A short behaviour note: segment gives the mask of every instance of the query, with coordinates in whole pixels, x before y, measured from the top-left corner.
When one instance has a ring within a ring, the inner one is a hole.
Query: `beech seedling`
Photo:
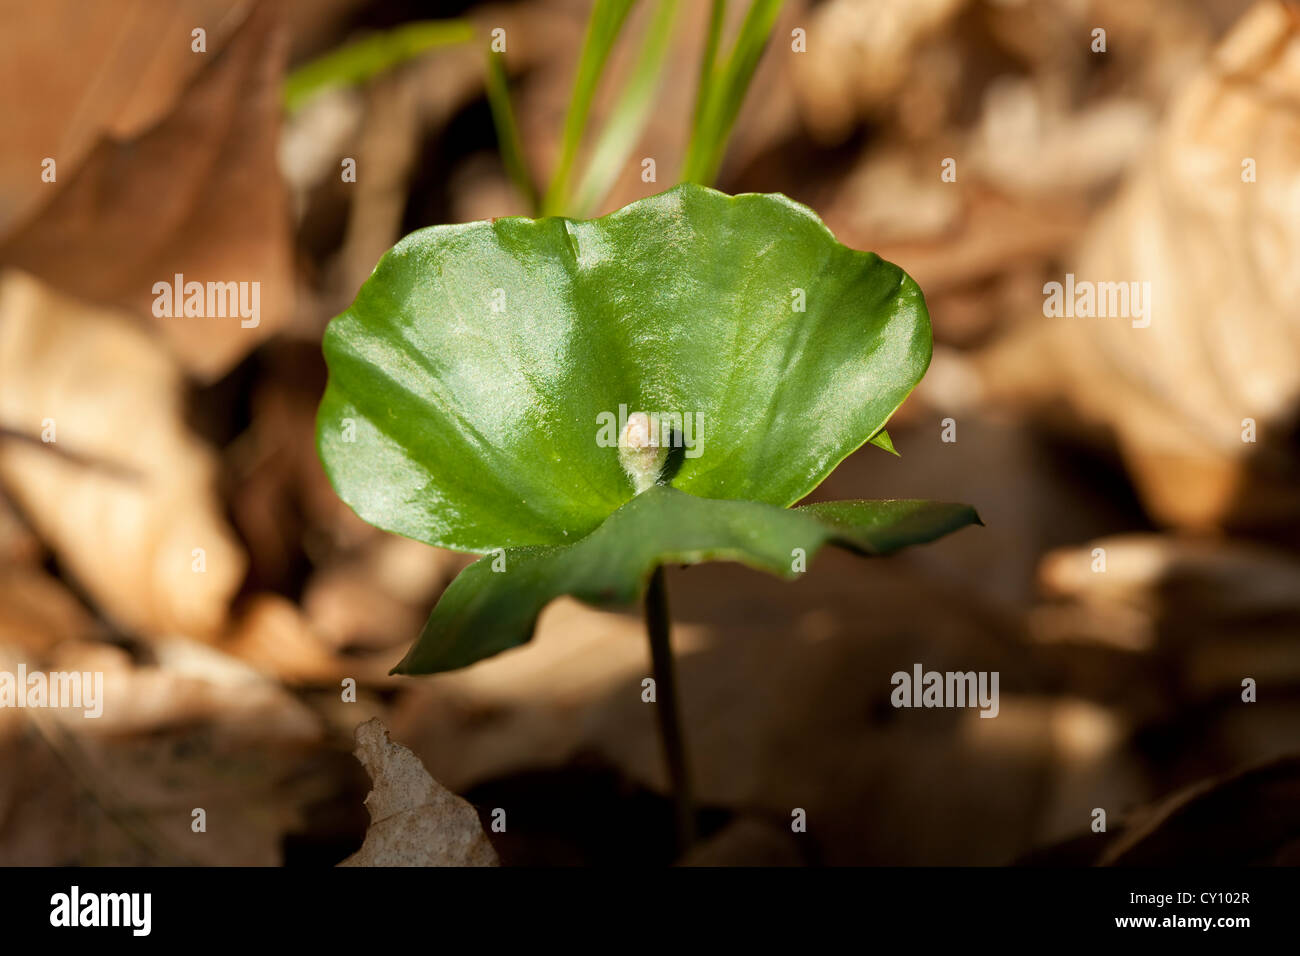
[[[409,235],[383,257],[349,309],[331,321],[323,341],[330,376],[318,415],[317,449],[336,491],[363,519],[382,529],[442,547],[486,555],[451,582],[395,673],[424,674],[458,668],[528,642],[543,606],[563,594],[603,608],[645,601],[670,768],[686,809],[685,757],[676,720],[663,566],[730,560],[786,578],[796,577],[824,544],[876,556],[937,538],[979,520],[970,506],[918,500],[844,501],[797,506],[844,458],[868,442],[893,451],[885,425],[928,368],[932,331],[921,290],[898,266],[840,244],[812,211],[780,195],[730,195],[687,183],[593,221],[513,218],[427,228]]]

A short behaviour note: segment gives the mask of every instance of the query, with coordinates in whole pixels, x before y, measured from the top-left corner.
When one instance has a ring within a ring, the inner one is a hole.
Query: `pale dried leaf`
[[[150,645],[151,663],[139,663],[117,646],[67,639],[45,655],[14,654],[0,647],[0,668],[14,673],[21,662],[32,670],[102,673],[102,716],[88,720],[78,708],[0,709],[0,760],[7,772],[0,776],[0,863],[11,865],[279,865],[285,835],[303,827],[304,809],[336,795],[337,777],[322,757],[324,728],[318,716],[285,689],[215,649],[191,641],[165,640]],[[194,808],[205,810],[207,831],[194,830]]]
[[[93,624],[87,611],[59,581],[38,568],[0,565],[0,648],[7,647],[40,653],[64,640],[84,638],[92,632]]]
[[[1145,502],[1158,520],[1183,526],[1254,525],[1300,520],[1300,504],[1287,471],[1297,466],[1291,437],[1300,396],[1300,275],[1294,265],[1300,255],[1300,21],[1293,6],[1264,0],[1242,18],[1197,77],[1182,89],[1154,143],[1115,201],[1097,218],[1067,269],[1084,282],[1149,282],[1148,327],[1133,327],[1134,316],[1098,318],[1032,318],[1025,329],[984,358],[983,371],[995,396],[1047,404],[1064,397],[1081,418],[1113,430]],[[1242,441],[1246,418],[1258,424],[1257,442]],[[1254,160],[1258,181],[1243,181],[1243,161]]]
[[[392,742],[381,720],[373,718],[356,728],[356,755],[371,777],[374,787],[365,801],[372,821],[361,849],[339,865],[348,866],[498,866],[498,856],[484,833],[476,811],[470,804],[439,784],[427,772],[417,757],[408,749]]]
[[[121,307],[153,322],[188,370],[205,381],[219,377],[289,315],[293,295],[289,205],[276,160],[286,46],[271,3],[254,9],[225,48],[214,56],[161,123],[128,140],[102,139],[77,170],[60,175],[59,191],[0,246],[0,262],[20,267],[83,299]],[[259,283],[260,303],[255,325],[244,327],[241,317],[156,317],[154,285],[184,275],[184,282]]]
[[[247,557],[225,522],[215,489],[216,463],[212,453],[185,429],[181,374],[170,357],[152,338],[114,313],[85,306],[15,272],[0,281],[0,427],[36,438],[35,442],[0,439],[0,482],[70,573],[106,613],[125,629],[151,634],[176,633],[205,638],[223,628],[228,604],[244,575]],[[56,441],[45,445],[39,440],[47,420],[54,424]],[[204,571],[195,570],[201,548]]]
[[[146,0],[99,0],[91,5],[79,0],[45,0],[37,5],[18,0],[0,0],[0,22],[22,26],[0,33],[0,115],[6,118],[5,150],[0,151],[0,233],[47,200],[59,186],[41,181],[42,162],[47,156],[56,160],[59,185],[69,178],[103,136],[132,138],[161,119],[172,106],[186,82],[201,70],[242,17],[241,4],[223,0],[176,0],[163,6]],[[199,26],[207,31],[207,55],[192,52],[191,31]],[[41,78],[39,95],[33,95],[32,78]]]
[[[807,30],[807,47],[817,53],[794,57],[793,79],[803,119],[817,138],[831,143],[845,138],[860,118],[875,114],[883,104],[893,103],[910,74],[917,46],[942,28],[966,6],[967,0],[832,0],[814,9]]]

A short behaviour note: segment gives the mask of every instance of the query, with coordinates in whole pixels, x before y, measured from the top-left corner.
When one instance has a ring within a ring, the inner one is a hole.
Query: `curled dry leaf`
[[[1026,79],[1001,79],[991,84],[984,98],[981,120],[972,137],[969,169],[1008,194],[1038,193],[1047,199],[1063,191],[1086,192],[1112,183],[1142,151],[1151,137],[1153,123],[1152,108],[1138,98],[1113,97],[1101,98],[1076,110],[1069,108],[1062,93],[1045,84]]]
[[[1240,543],[1204,540],[1185,540],[1159,535],[1121,535],[1096,540],[1081,548],[1066,548],[1049,553],[1039,566],[1039,577],[1045,591],[1053,596],[1088,602],[1119,602],[1152,610],[1174,598],[1179,609],[1221,618],[1226,615],[1300,615],[1300,561],[1288,553]],[[1105,556],[1104,573],[1096,573],[1099,547]]]
[[[0,493],[0,567],[39,564],[45,556],[45,552],[39,540],[4,495]]]
[[[917,46],[940,30],[966,6],[966,0],[833,0],[814,9],[808,31],[808,48],[819,51],[814,55],[794,57],[794,84],[804,120],[816,137],[829,143],[845,139],[860,117],[871,115],[885,105],[895,102],[911,71]]]
[[[303,610],[314,629],[329,646],[341,650],[383,650],[409,642],[411,634],[418,633],[434,600],[468,560],[445,549],[432,548],[405,538],[386,536],[367,543],[354,557],[316,572],[308,582],[302,598]]]
[[[1148,508],[1162,522],[1185,526],[1261,526],[1300,519],[1300,500],[1294,492],[1297,463],[1291,436],[1300,397],[1300,275],[1295,266],[1300,248],[1300,19],[1292,6],[1270,0],[1257,4],[1229,34],[1203,71],[1182,90],[1147,157],[1089,231],[1068,269],[1080,282],[1114,282],[1143,293],[1145,314],[1089,318],[1045,318],[1040,315],[981,361],[993,395],[1039,405],[1065,398],[1081,418],[1112,429]],[[1246,431],[1248,418],[1258,430],[1253,439]]]
[[[1270,686],[1273,701],[1300,685],[1300,655],[1295,654],[1295,636],[1300,626],[1300,562],[1289,552],[1234,541],[1186,540],[1165,535],[1137,534],[1099,538],[1086,545],[1049,551],[1038,567],[1039,586],[1051,602],[1033,610],[1030,621],[1031,636],[1044,643],[1064,642],[1170,655],[1183,679],[1183,690],[1194,696],[1224,695],[1234,700],[1245,675]]]
[[[246,555],[224,520],[214,487],[216,463],[212,455],[183,425],[182,378],[172,359],[154,340],[113,312],[87,307],[19,274],[8,274],[0,285],[0,428],[37,438],[33,440],[0,439],[0,482],[36,530],[98,606],[121,627],[146,634],[177,633],[206,638],[223,627],[229,601],[244,575]],[[42,432],[55,440],[41,443]]]
[[[227,32],[241,18],[241,5],[227,0],[176,0],[163,6],[142,0],[99,0],[91,5],[78,0],[47,0],[35,5],[19,0],[0,0],[0,22],[22,26],[0,34],[0,116],[5,116],[5,149],[0,152],[0,234],[46,201],[57,186],[42,179],[42,163],[47,157],[56,161],[57,184],[65,181],[104,136],[130,139],[160,120],[172,106],[185,83],[206,65],[206,55],[191,51],[191,31],[200,25],[206,29],[208,56],[221,48]],[[32,77],[42,77],[39,97],[32,95]]]
[[[394,685],[399,679],[388,675],[394,656],[391,652],[355,653],[351,647],[345,654],[303,612],[294,602],[274,593],[258,593],[250,598],[238,621],[218,645],[222,650],[287,685],[337,685],[342,678],[352,678],[362,686]]]
[[[63,640],[89,637],[93,628],[93,623],[87,611],[59,581],[38,568],[22,566],[7,566],[0,564],[0,647],[35,653],[41,653]]]
[[[365,801],[372,821],[361,849],[339,865],[347,866],[498,866],[497,854],[486,837],[474,807],[433,780],[414,753],[389,739],[388,732],[380,720],[375,717],[356,728],[357,755],[375,784]]]
[[[285,835],[301,827],[306,807],[336,795],[337,777],[323,755],[323,727],[318,717],[283,687],[217,650],[192,641],[166,640],[149,644],[150,662],[136,661],[122,647],[67,639],[40,655],[0,648],[0,667],[14,673],[22,662],[29,670],[102,673],[98,719],[84,719],[80,708],[0,709],[0,761],[7,770],[0,780],[0,863],[11,865],[280,865]],[[195,830],[195,808],[203,809],[207,830]]]
[[[132,139],[102,138],[76,170],[65,170],[53,198],[0,243],[0,262],[21,267],[78,297],[123,308],[153,321],[188,371],[207,381],[221,376],[290,313],[293,289],[288,197],[276,164],[286,46],[271,4],[261,4],[251,12],[224,50],[216,54],[161,122]],[[205,286],[204,316],[176,316],[174,303],[165,317],[157,317],[155,283],[173,283],[176,275]],[[209,292],[207,283],[238,283],[235,299]],[[188,51],[188,37],[181,33],[179,41]]]
[[[222,650],[287,684],[332,681],[339,669],[337,661],[310,629],[296,605],[278,594],[260,593],[252,598],[230,634],[224,637],[220,645]]]
[[[1101,856],[1100,865],[1133,866],[1205,866],[1294,865],[1300,857],[1300,757],[1290,756],[1251,768],[1229,777],[1205,781],[1182,791],[1136,818]]]

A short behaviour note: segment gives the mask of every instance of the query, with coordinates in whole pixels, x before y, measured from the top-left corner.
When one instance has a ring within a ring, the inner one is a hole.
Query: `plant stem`
[[[645,596],[645,619],[651,649],[658,724],[674,799],[679,856],[689,848],[695,839],[694,812],[685,746],[681,730],[673,659],[670,641],[670,622],[664,570],[659,566],[653,573]]]

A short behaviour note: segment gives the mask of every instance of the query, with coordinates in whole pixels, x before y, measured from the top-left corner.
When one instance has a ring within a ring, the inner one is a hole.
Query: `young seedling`
[[[447,589],[395,674],[426,674],[459,668],[529,641],[543,606],[564,594],[599,607],[644,603],[657,687],[661,730],[676,795],[681,843],[692,838],[688,775],[672,676],[664,566],[726,559],[792,579],[825,543],[876,556],[935,539],[980,519],[969,506],[916,500],[842,501],[794,507],[848,455],[869,441],[893,451],[883,426],[924,374],[931,356],[931,328],[920,289],[902,270],[873,254],[842,247],[812,211],[778,195],[730,195],[686,183],[594,221],[512,218],[423,229],[405,238],[382,259],[348,310],[330,322],[323,343],[330,376],[318,416],[317,449],[336,491],[366,522],[433,545],[487,556],[466,568]]]

